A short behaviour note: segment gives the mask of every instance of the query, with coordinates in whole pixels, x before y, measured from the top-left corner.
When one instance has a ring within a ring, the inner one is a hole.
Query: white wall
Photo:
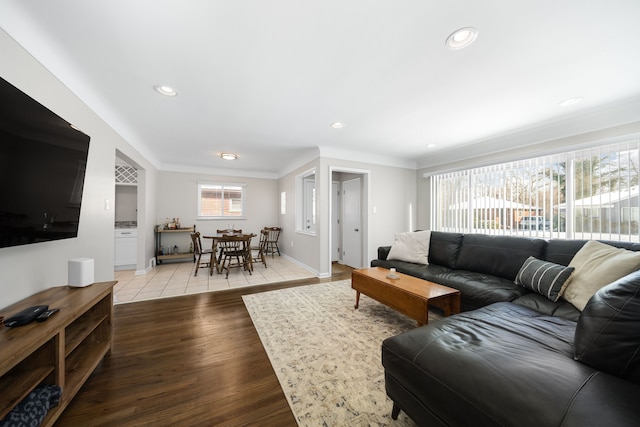
[[[296,233],[296,177],[309,170],[315,168],[316,170],[316,191],[318,207],[322,202],[322,198],[320,197],[318,183],[319,159],[316,159],[303,165],[282,177],[278,181],[278,199],[281,192],[286,192],[286,212],[283,216],[278,209],[279,225],[282,229],[279,247],[282,253],[297,261],[318,274],[320,274],[320,245],[318,236],[323,232],[324,228],[319,224],[317,224],[316,235],[311,235],[300,233]]]
[[[417,220],[415,228],[419,230],[426,230],[430,229],[430,180],[424,177],[424,172],[419,170],[416,174],[417,204],[417,209],[416,214]]]
[[[241,229],[246,233],[250,232],[259,235],[259,230],[266,226],[278,226],[279,197],[277,179],[233,177],[226,176],[190,173],[168,172],[160,171],[158,175],[157,187],[157,213],[154,224],[160,224],[167,218],[180,218],[181,226],[186,227],[196,225],[196,229],[204,235],[214,233],[218,229],[227,229],[229,225],[233,225],[235,229]],[[197,220],[197,185],[198,181],[246,184],[246,198],[245,205],[246,219],[204,220]],[[166,240],[168,246],[173,240],[179,246],[190,242],[182,237],[174,235],[162,235],[163,246]]]
[[[363,194],[369,197],[369,203],[362,215],[370,221],[369,235],[366,259],[364,263],[368,265],[371,259],[375,258],[378,246],[391,245],[396,232],[410,230],[409,217],[414,218],[413,227],[415,227],[416,203],[416,171],[411,169],[328,158],[319,158],[302,166],[279,179],[279,192],[285,191],[287,195],[286,215],[280,215],[280,224],[283,228],[281,249],[288,255],[314,270],[321,276],[330,275],[331,267],[329,225],[331,217],[330,206],[331,170],[364,172],[370,177]],[[312,168],[316,168],[317,230],[316,237],[295,232],[295,177]]]
[[[67,267],[69,258],[86,257],[95,258],[95,281],[113,280],[114,275],[114,211],[112,207],[115,196],[114,170],[116,149],[121,150],[151,171],[151,180],[146,185],[153,190],[153,167],[116,133],[50,73],[9,36],[0,29],[0,76],[14,85],[62,117],[80,128],[91,137],[78,236],[77,238],[0,249],[0,307],[4,307],[41,290],[55,286],[66,285],[68,276]],[[155,204],[144,207],[145,215],[151,212],[155,218]],[[105,200],[109,201],[111,209],[105,211]],[[149,251],[143,244],[140,251]]]
[[[368,208],[363,209],[363,218],[369,220],[369,230],[367,254],[363,263],[368,266],[371,260],[377,257],[377,250],[379,246],[391,245],[397,232],[408,231],[416,228],[416,171],[413,169],[327,158],[323,158],[321,170],[322,175],[321,182],[324,201],[328,201],[331,188],[331,177],[329,173],[329,169],[367,171],[370,180],[365,189],[369,198]],[[329,242],[328,231],[321,236],[322,242],[322,271],[330,271]],[[328,203],[319,205],[320,212],[319,216],[323,229],[328,230],[330,216]]]

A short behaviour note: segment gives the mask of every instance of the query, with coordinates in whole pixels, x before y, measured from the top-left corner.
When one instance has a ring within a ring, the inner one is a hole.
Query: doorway
[[[362,243],[362,230],[361,183],[361,177],[356,177],[342,182],[342,196],[343,216],[342,239],[343,243],[342,258],[344,264],[351,267],[356,268],[362,267],[363,250]]]
[[[368,248],[369,234],[369,218],[368,214],[369,196],[369,171],[357,169],[330,167],[331,190],[332,196],[330,200],[331,205],[330,214],[330,252],[329,265],[338,267],[345,266],[353,268],[361,268],[366,266],[369,258]]]
[[[340,186],[340,182],[336,181],[332,181],[331,190],[331,211],[330,216],[331,226],[331,265],[333,265],[340,262],[342,258],[340,254],[340,234],[339,230],[340,226],[340,199],[341,201],[340,193],[341,191]]]
[[[146,203],[145,179],[146,177],[144,168],[120,151],[116,149],[115,158],[115,171],[114,229],[126,229],[126,233],[129,240],[125,242],[127,246],[127,250],[123,252],[119,251],[122,247],[122,239],[115,239],[114,270],[133,269],[139,274],[144,274],[151,268],[151,260],[148,268],[145,264],[149,246],[147,237],[144,232],[137,234],[137,230],[145,230],[146,224],[144,207]]]

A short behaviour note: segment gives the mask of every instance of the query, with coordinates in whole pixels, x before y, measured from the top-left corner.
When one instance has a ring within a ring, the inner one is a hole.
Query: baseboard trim
[[[313,273],[316,277],[321,278],[322,278],[317,270],[314,269],[295,259],[290,257],[285,254],[283,254],[279,255],[285,258],[289,261]],[[328,277],[330,276],[325,276]]]

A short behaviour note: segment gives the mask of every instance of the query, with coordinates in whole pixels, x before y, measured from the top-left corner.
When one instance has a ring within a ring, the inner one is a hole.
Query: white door
[[[343,263],[354,268],[362,268],[362,238],[363,232],[362,228],[361,207],[361,178],[356,178],[343,182],[343,232],[342,236],[343,248]]]
[[[339,238],[340,234],[340,229],[339,231],[340,223],[339,214],[340,210],[339,183],[337,182],[332,182],[332,201],[331,224],[331,260],[332,262],[340,260],[340,256],[339,249],[340,242]]]

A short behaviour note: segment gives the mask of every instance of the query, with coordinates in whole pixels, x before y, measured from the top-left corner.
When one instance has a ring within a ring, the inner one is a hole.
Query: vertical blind
[[[638,193],[640,166],[640,140],[636,139],[613,144],[518,161],[435,175],[431,177],[431,230],[472,233],[522,235],[549,238],[602,239],[639,241],[640,207]]]

